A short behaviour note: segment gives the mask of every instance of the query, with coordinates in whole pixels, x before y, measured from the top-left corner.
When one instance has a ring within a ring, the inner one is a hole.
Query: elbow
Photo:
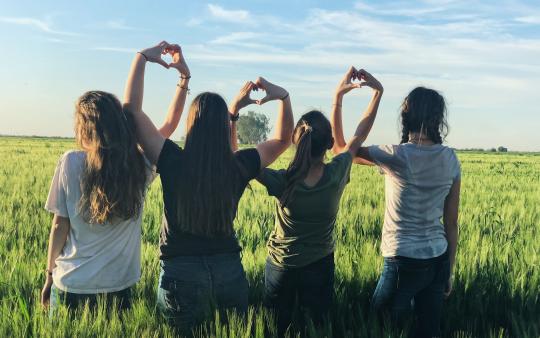
[[[160,134],[166,139],[170,138],[173,132],[173,128],[167,124],[164,124],[159,130]]]
[[[345,147],[342,147],[335,144],[332,148],[331,150],[334,155],[337,155],[341,153],[345,150]]]

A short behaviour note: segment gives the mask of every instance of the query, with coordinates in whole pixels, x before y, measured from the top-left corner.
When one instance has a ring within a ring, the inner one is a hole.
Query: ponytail
[[[280,199],[281,206],[286,207],[298,183],[302,182],[307,176],[312,163],[312,136],[313,128],[303,121],[302,125],[296,129],[295,134],[293,137],[298,139],[296,153],[286,172],[287,184],[285,189]]]

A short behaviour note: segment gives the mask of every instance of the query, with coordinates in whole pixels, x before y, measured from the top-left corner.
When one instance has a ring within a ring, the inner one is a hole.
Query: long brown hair
[[[230,119],[226,101],[219,95],[214,93],[206,92],[198,95],[192,102],[187,119],[187,128],[184,153],[186,157],[181,180],[178,187],[178,197],[177,217],[181,230],[194,234],[210,237],[230,236],[233,232],[232,222],[236,211],[235,196],[242,173],[242,169],[235,157],[231,147],[230,136]]]
[[[133,218],[140,214],[143,203],[143,193],[146,182],[145,164],[144,159],[137,146],[134,122],[131,114],[123,112],[121,104],[117,98],[112,94],[100,91],[89,91],[82,95],[76,103],[75,116],[75,130],[77,142],[86,153],[85,165],[81,178],[81,189],[82,195],[78,206],[86,222],[100,224]]]
[[[296,150],[295,155],[288,168],[286,173],[287,183],[286,187],[280,198],[280,202],[283,208],[291,201],[291,197],[297,185],[306,178],[312,165],[314,160],[324,155],[327,150],[332,148],[333,144],[331,125],[327,118],[319,111],[313,110],[303,115],[297,123],[292,137],[292,141],[296,146]]]
[[[421,87],[417,87],[410,92],[401,105],[401,114],[402,134],[401,143],[407,143],[409,140],[409,132],[419,132],[425,134],[433,142],[437,144],[442,144],[448,132],[448,126],[446,118],[447,110],[444,97],[438,92],[432,89]]]

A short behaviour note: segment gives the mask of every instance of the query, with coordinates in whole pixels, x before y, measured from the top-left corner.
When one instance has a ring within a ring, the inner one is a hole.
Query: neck
[[[434,143],[428,136],[423,133],[415,132],[410,132],[409,135],[409,142],[412,143],[416,144],[433,145]]]

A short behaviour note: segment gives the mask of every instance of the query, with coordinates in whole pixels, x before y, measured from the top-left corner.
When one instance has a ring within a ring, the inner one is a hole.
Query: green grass
[[[442,325],[446,337],[540,337],[540,156],[533,154],[498,154],[465,152],[459,154],[462,165],[461,239],[459,245],[454,292],[446,303]],[[43,208],[56,163],[63,152],[74,147],[73,140],[59,139],[1,137],[0,145],[0,337],[15,336],[91,337],[96,336],[174,336],[173,332],[155,312],[158,271],[158,239],[162,213],[161,187],[158,180],[153,184],[147,197],[143,225],[142,278],[135,288],[133,309],[120,315],[99,309],[93,310],[84,309],[71,313],[62,310],[52,322],[39,305],[39,294],[43,281],[51,216]],[[378,249],[384,210],[383,178],[375,168],[353,166],[351,181],[344,194],[335,232],[337,247],[335,255],[336,266],[335,303],[331,313],[331,323],[318,333],[308,327],[304,332],[309,336],[359,337],[400,336],[377,325],[369,319],[369,302],[383,264]],[[228,325],[221,325],[217,318],[198,330],[199,336],[233,337],[274,335],[272,316],[262,307],[263,273],[266,240],[273,226],[273,201],[258,183],[252,182],[252,191],[246,190],[239,208],[236,226],[243,253],[243,262],[250,285],[250,312],[247,320],[231,319]],[[285,167],[290,157],[289,153],[273,167]]]

